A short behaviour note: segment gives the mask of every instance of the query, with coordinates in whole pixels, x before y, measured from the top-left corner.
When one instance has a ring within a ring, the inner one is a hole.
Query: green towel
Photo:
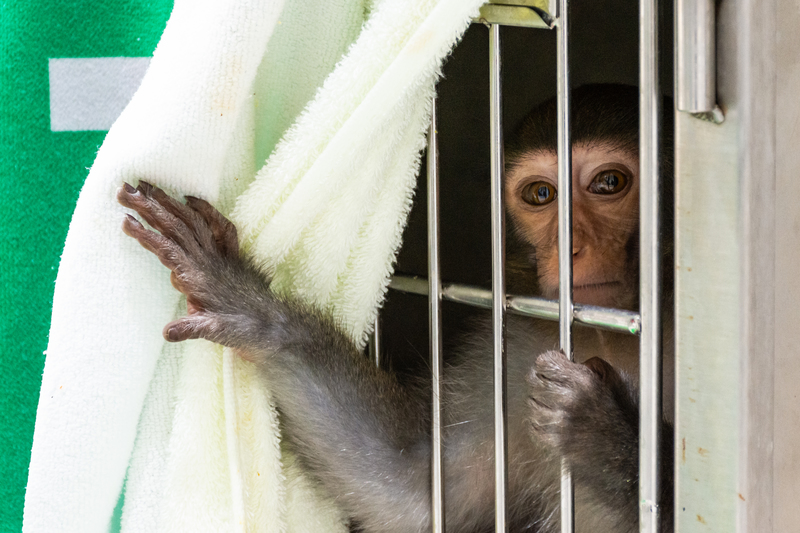
[[[106,133],[103,129],[92,131],[51,131],[49,58],[147,57],[152,55],[172,8],[172,0],[93,2],[76,0],[61,0],[57,2],[3,2],[0,6],[0,171],[4,193],[0,199],[0,332],[2,336],[2,366],[7,377],[2,392],[2,428],[3,450],[0,461],[0,532],[21,530],[23,506],[35,417],[48,334],[54,281],[68,226],[79,191]]]

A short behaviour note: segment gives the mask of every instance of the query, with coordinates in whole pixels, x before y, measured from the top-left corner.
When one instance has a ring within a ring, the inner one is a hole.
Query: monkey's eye
[[[595,176],[588,188],[589,192],[596,194],[615,194],[624,190],[627,184],[627,177],[621,171],[610,169],[602,171]]]
[[[551,202],[556,198],[557,192],[555,187],[551,184],[545,181],[538,181],[527,184],[522,190],[521,193],[522,200],[531,205],[538,206],[545,205]]]

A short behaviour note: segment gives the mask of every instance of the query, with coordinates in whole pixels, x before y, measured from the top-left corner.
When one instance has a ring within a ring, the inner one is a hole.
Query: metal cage
[[[790,402],[791,377],[800,377],[800,365],[788,354],[776,359],[775,346],[792,346],[798,335],[775,326],[796,319],[792,297],[800,296],[792,270],[799,230],[781,224],[800,219],[800,208],[780,200],[800,192],[799,180],[791,178],[791,172],[800,170],[800,153],[790,141],[800,136],[791,124],[800,118],[800,107],[789,86],[780,82],[779,67],[799,73],[800,38],[783,36],[785,49],[776,51],[777,27],[788,30],[800,15],[775,16],[790,2],[725,2],[676,0],[675,5],[675,273],[676,369],[675,452],[675,531],[789,531],[786,524],[798,525],[798,511],[778,508],[772,497],[798,495],[798,467],[789,461],[798,430],[775,428],[776,416],[796,423],[799,415]],[[391,289],[428,295],[433,389],[432,530],[445,531],[439,392],[442,365],[441,304],[443,299],[491,309],[494,341],[496,531],[506,531],[505,320],[506,312],[559,321],[561,349],[571,357],[573,321],[640,336],[640,531],[658,532],[659,495],[658,446],[661,427],[661,310],[659,156],[661,88],[658,73],[658,6],[655,0],[639,1],[640,128],[640,313],[572,304],[571,163],[569,120],[568,1],[564,0],[493,1],[483,7],[478,21],[490,27],[492,291],[459,284],[443,285],[440,278],[436,101],[429,137],[427,168],[429,279],[395,275]],[[500,71],[500,28],[503,24],[557,31],[559,221],[560,297],[558,301],[506,294],[504,272],[503,152]],[[572,485],[568,468],[562,467],[561,520],[563,533],[574,531]],[[376,360],[380,355],[380,335],[377,328],[371,348]],[[775,112],[779,102],[786,111],[784,120]],[[785,293],[776,293],[775,282],[788,286]],[[800,75],[793,87],[800,93]]]

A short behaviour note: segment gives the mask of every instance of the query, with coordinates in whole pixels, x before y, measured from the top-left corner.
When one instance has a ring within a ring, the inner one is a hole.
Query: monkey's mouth
[[[573,285],[573,291],[584,290],[602,289],[610,287],[620,286],[622,282],[614,281],[607,282],[593,283],[578,285]]]
[[[609,282],[590,283],[573,286],[573,295],[576,303],[606,307],[613,306],[622,288],[622,283],[617,281],[607,281]]]

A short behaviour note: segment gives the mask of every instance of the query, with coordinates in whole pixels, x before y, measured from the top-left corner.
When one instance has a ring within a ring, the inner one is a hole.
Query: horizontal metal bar
[[[549,19],[545,10],[538,11],[539,7],[529,6],[490,4],[486,4],[481,7],[479,16],[473,19],[473,23],[493,24],[503,26],[511,26],[544,29],[551,29],[551,24],[545,18]]]
[[[641,327],[640,315],[636,312],[579,304],[574,304],[573,316],[575,323],[610,331],[638,335]],[[559,302],[531,296],[507,295],[507,311],[513,314],[554,321],[558,321],[559,311]],[[446,300],[486,309],[491,309],[492,296],[490,290],[464,284],[444,284],[441,295]],[[428,296],[428,282],[424,277],[395,274],[392,279],[389,287],[396,291]]]
[[[488,0],[487,4],[498,5],[525,7],[533,7],[544,12],[549,12],[550,4],[550,0]]]

